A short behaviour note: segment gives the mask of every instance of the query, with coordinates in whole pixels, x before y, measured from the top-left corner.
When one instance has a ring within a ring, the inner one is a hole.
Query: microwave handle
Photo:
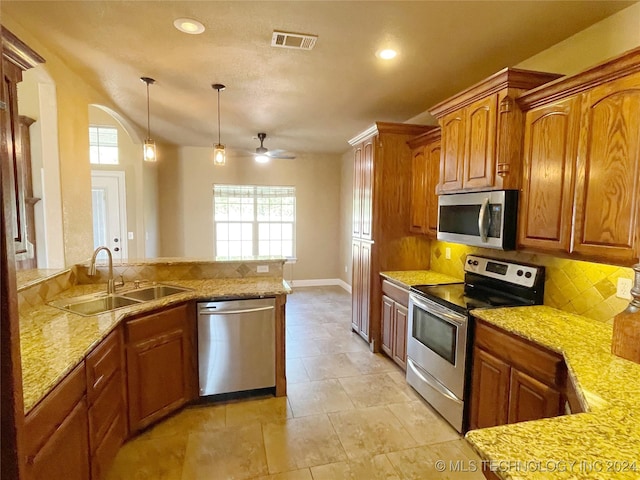
[[[488,213],[488,209],[490,200],[487,196],[483,201],[479,213],[478,220],[478,224],[480,236],[483,243],[487,243],[488,239],[489,224],[490,220]]]

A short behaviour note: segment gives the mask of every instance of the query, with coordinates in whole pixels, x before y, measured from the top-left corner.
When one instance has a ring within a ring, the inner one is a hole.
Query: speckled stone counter
[[[544,306],[523,307],[480,310],[472,312],[475,316],[512,333],[540,344],[563,354],[571,377],[587,413],[576,414],[471,431],[465,436],[481,457],[496,469],[495,474],[504,479],[636,479],[640,478],[640,365],[610,354],[612,327],[586,318]]]
[[[162,282],[193,289],[182,293],[89,317],[66,312],[45,304],[23,309],[20,315],[20,328],[24,401],[25,412],[29,411],[111,331],[125,318],[189,300],[202,300],[243,297],[268,296],[291,293],[291,288],[279,277],[257,277],[239,279],[179,280]],[[105,285],[77,285],[59,294],[56,298],[72,297],[104,291]],[[134,286],[131,282],[118,290],[125,290]]]
[[[462,280],[437,272],[429,270],[415,270],[413,271],[397,271],[381,272],[380,275],[392,282],[404,288],[409,288],[415,285],[444,284],[449,283],[457,283],[462,282]]]

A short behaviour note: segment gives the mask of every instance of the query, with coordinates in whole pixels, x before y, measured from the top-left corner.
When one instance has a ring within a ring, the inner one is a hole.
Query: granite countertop
[[[26,309],[20,313],[20,342],[21,346],[24,405],[25,413],[29,412],[35,405],[103,339],[125,318],[191,300],[203,300],[238,297],[261,296],[268,296],[291,293],[291,289],[281,278],[261,277],[252,278],[166,281],[166,283],[192,289],[192,290],[94,316],[86,317],[64,311],[45,304]],[[63,292],[55,299],[105,291],[105,284],[97,285],[78,285]],[[121,287],[119,291],[134,287],[132,283]]]
[[[441,273],[429,270],[415,270],[411,271],[395,271],[381,272],[380,275],[392,282],[404,288],[409,288],[415,285],[443,284],[450,283],[461,283],[463,280]]]
[[[586,412],[582,413],[470,431],[466,437],[487,465],[497,468],[496,474],[503,479],[571,479],[594,478],[601,479],[640,479],[640,365],[611,354],[612,327],[586,318],[544,306],[474,310],[473,315],[491,324],[563,354],[571,377]]]

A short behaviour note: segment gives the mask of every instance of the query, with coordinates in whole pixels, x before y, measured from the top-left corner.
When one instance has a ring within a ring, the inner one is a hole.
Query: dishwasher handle
[[[201,308],[198,312],[199,315],[204,315],[208,316],[213,315],[217,315],[240,314],[249,313],[263,311],[272,310],[275,308],[272,306],[267,306],[261,307],[247,309],[231,310],[219,310],[214,307],[205,307]]]

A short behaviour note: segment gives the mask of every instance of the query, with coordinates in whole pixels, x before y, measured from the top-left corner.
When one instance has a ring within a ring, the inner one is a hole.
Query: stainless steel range
[[[466,416],[465,401],[468,395],[467,385],[470,372],[470,350],[472,342],[472,329],[469,312],[474,309],[542,304],[544,292],[544,267],[507,261],[468,254],[465,263],[465,283],[417,286],[411,288],[409,308],[406,381],[415,389],[460,433],[466,431]]]

